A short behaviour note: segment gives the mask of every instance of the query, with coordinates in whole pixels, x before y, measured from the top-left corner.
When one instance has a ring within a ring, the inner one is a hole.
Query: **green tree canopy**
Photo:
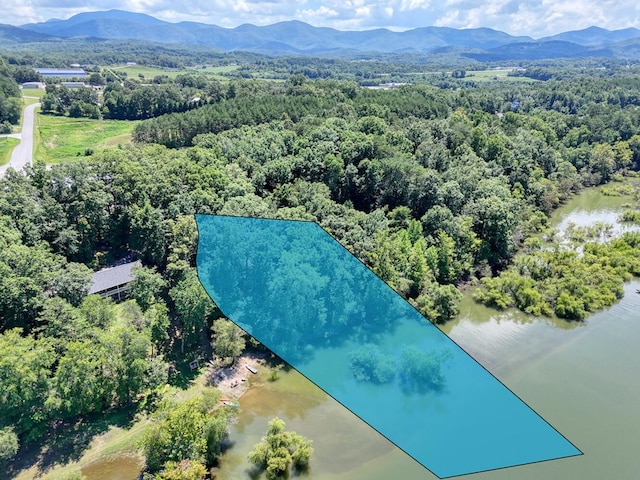
[[[259,470],[265,470],[268,479],[285,478],[288,474],[291,466],[298,469],[306,468],[313,453],[312,442],[297,433],[285,431],[285,422],[276,417],[268,423],[267,435],[259,443],[254,446],[254,450],[248,454],[248,458]]]

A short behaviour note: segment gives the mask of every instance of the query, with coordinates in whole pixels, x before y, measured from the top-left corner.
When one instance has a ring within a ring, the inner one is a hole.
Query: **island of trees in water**
[[[135,143],[98,151],[49,169],[39,163],[22,173],[9,171],[0,183],[0,461],[8,461],[20,449],[30,449],[44,434],[110,412],[135,408],[148,414],[151,423],[143,443],[149,470],[170,479],[170,472],[212,466],[220,452],[230,411],[220,409],[217,396],[177,402],[163,401],[162,388],[180,377],[168,374],[168,364],[210,354],[210,345],[234,358],[245,342],[223,319],[195,276],[196,213],[308,220],[317,222],[434,323],[456,317],[461,285],[482,282],[477,299],[500,308],[515,306],[531,313],[579,320],[622,296],[621,283],[640,272],[640,235],[631,232],[608,242],[589,241],[589,232],[574,231],[573,241],[585,240],[581,253],[548,231],[548,214],[583,187],[607,183],[640,169],[640,79],[635,71],[621,69],[610,75],[577,76],[532,83],[466,84],[464,79],[452,79],[444,85],[408,85],[386,91],[366,89],[351,81],[312,80],[296,74],[283,83],[236,79],[225,83],[192,77],[160,81],[153,86],[107,80],[102,100],[49,87],[45,109],[60,115],[72,114],[143,120],[134,130]],[[87,294],[93,271],[131,252],[141,260],[129,301],[118,304]],[[265,446],[256,447],[251,460],[272,472],[287,472],[290,462],[303,464],[311,447],[273,423],[268,434],[279,435],[298,445],[272,461]],[[386,382],[391,374],[388,361],[363,346],[350,358],[355,377],[367,381]],[[15,77],[0,83],[0,110],[11,124]],[[177,436],[176,429],[188,418],[190,437]],[[631,207],[623,219],[638,222],[638,212]],[[433,361],[425,359],[425,368],[434,370]]]

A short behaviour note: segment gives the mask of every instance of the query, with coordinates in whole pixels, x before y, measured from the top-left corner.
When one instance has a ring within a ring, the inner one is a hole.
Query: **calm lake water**
[[[465,476],[469,479],[564,479],[640,479],[640,373],[640,295],[636,294],[640,281],[625,284],[625,296],[617,305],[590,317],[585,323],[573,323],[529,316],[514,310],[498,312],[474,303],[469,293],[463,299],[460,318],[442,329],[581,450],[582,456]],[[238,423],[232,427],[231,435],[234,445],[221,459],[220,480],[240,480],[262,478],[253,476],[245,456],[264,434],[267,422],[276,415],[282,418],[289,428],[313,440],[315,451],[309,470],[302,478],[317,480],[344,479],[354,480],[413,479],[433,479],[437,478],[387,441],[295,372],[287,372],[276,382],[252,389],[239,400],[242,411]],[[552,221],[556,228],[564,229],[569,222],[585,226],[600,220],[614,224],[623,204],[630,201],[628,197],[604,197],[595,189],[589,189],[554,213]]]

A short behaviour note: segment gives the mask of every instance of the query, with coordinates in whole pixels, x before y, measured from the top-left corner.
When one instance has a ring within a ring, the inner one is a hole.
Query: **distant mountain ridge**
[[[635,28],[630,28],[613,31],[607,30],[596,26],[592,26],[582,30],[565,32],[554,36],[542,38],[541,41],[565,41],[584,46],[595,46],[613,43],[620,42],[640,37],[640,30]]]
[[[403,52],[430,53],[451,48],[469,52],[469,57],[504,59],[521,59],[596,56],[616,56],[624,53],[624,43],[640,38],[640,30],[632,28],[614,31],[594,27],[565,33],[536,40],[525,36],[514,36],[490,28],[458,29],[443,27],[425,27],[399,32],[382,29],[359,31],[344,31],[323,27],[315,27],[300,21],[287,21],[265,26],[246,24],[232,28],[193,22],[170,23],[145,14],[114,10],[82,13],[65,20],[55,20],[12,27],[15,31],[0,26],[0,39],[14,38],[16,42],[49,41],[53,39],[87,37],[121,40],[143,40],[171,44],[211,46],[224,51],[243,50],[271,54],[315,54],[349,52],[373,52],[386,53]],[[30,41],[27,33],[44,36]],[[25,32],[21,41],[20,29]],[[608,47],[617,43],[617,49]]]
[[[41,33],[10,25],[0,24],[0,41],[4,41],[6,43],[27,43],[38,42],[57,41],[61,41],[61,38],[46,34]]]

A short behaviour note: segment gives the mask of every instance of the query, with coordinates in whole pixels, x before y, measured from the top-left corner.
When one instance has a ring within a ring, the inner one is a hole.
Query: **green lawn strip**
[[[37,129],[39,134],[35,140],[35,158],[48,164],[57,163],[63,161],[72,160],[84,155],[87,150],[107,147],[130,141],[130,136],[137,122],[109,120],[98,120],[83,118],[77,119],[63,116],[45,115],[37,115],[38,121]]]
[[[18,133],[21,132],[24,119],[24,108],[30,105],[40,102],[46,91],[39,89],[30,89],[25,91],[23,89],[23,94],[22,98],[23,108],[21,112],[20,120],[19,125],[14,126],[14,132]]]
[[[20,142],[20,140],[14,138],[0,137],[0,166],[7,164],[10,160],[12,151]]]

